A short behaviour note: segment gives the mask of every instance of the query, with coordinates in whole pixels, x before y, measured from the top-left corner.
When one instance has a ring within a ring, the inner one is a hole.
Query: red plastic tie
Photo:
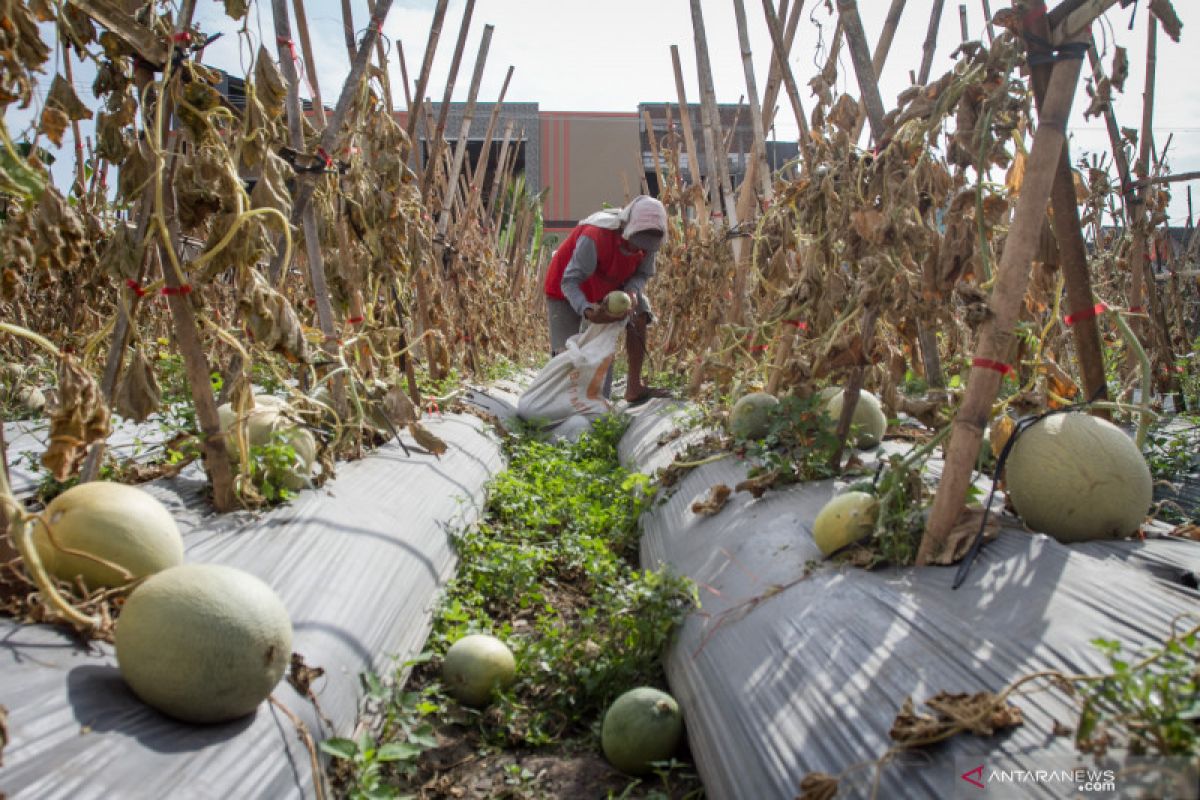
[[[765,351],[769,349],[769,345],[765,344],[758,344],[750,347],[750,352],[760,352]]]
[[[186,31],[183,31],[173,34],[172,39],[173,42],[179,44],[185,44],[190,42],[191,38],[190,32]]]
[[[1015,372],[1012,366],[1003,362],[978,357],[972,359],[971,366],[978,368],[987,369],[998,372],[1003,376],[1008,376]]]
[[[1133,306],[1128,309],[1128,313],[1134,314],[1138,314],[1145,313],[1145,307],[1138,305],[1140,306]]]
[[[164,296],[187,296],[192,292],[193,288],[190,284],[184,284],[178,287],[173,287],[165,286],[161,288],[160,293]]]
[[[362,324],[365,320],[365,316],[355,316],[347,319],[347,324],[353,325],[357,325]]]
[[[296,47],[294,40],[280,36],[277,36],[277,43],[280,44],[286,45],[293,60],[298,60],[298,57]]]
[[[1064,317],[1064,325],[1071,326],[1078,322],[1089,320],[1095,318],[1108,309],[1105,303],[1101,302],[1094,305],[1092,308],[1070,314]]]
[[[433,414],[441,415],[440,409],[436,399],[430,397],[427,402],[426,409],[427,412]]]
[[[793,326],[800,330],[807,330],[808,326],[806,321],[802,320],[785,320],[785,323]]]
[[[315,298],[309,298],[306,300],[306,304],[310,307],[315,307],[316,303],[316,302]]]
[[[142,287],[135,279],[126,279],[126,286],[139,298],[143,297],[147,294],[147,290]]]
[[[317,151],[317,155],[324,160],[326,168],[331,168],[334,166],[334,162],[332,158],[323,147],[318,147]]]

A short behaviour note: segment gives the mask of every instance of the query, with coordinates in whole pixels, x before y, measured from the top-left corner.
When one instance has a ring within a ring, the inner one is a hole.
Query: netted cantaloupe
[[[246,439],[250,447],[260,447],[269,444],[278,433],[283,443],[293,447],[296,457],[291,470],[270,477],[287,489],[298,490],[308,485],[316,461],[317,445],[315,437],[291,416],[291,406],[285,401],[272,395],[255,395],[255,406],[245,414]],[[230,403],[218,406],[218,415],[222,430],[226,432],[226,447],[231,459],[237,460],[240,456],[240,446],[236,428],[237,416]]]
[[[188,722],[218,722],[234,719],[253,712],[275,688],[290,661],[292,637],[291,620],[281,600],[263,580],[236,568],[213,564],[184,564],[161,572],[144,581],[129,597],[118,620],[115,633],[116,656],[122,676],[138,698],[166,714]]]
[[[1011,449],[1005,467],[1006,483],[1013,505],[1028,527],[1066,543],[1131,536],[1140,528],[1152,503],[1152,479],[1147,463],[1130,436],[1108,421],[1082,413],[1060,413],[1043,418],[1021,433]]]
[[[651,687],[638,687],[623,694],[608,708],[603,720],[601,734],[602,748],[606,757],[616,768],[630,775],[640,775],[651,771],[653,762],[668,760],[678,747],[682,732],[682,717],[677,703],[671,695]]]
[[[779,400],[774,396],[765,392],[751,392],[740,398],[734,405],[729,416],[729,431],[737,439],[762,439],[769,431],[772,412],[779,404]]]
[[[868,493],[860,491],[849,491],[830,499],[818,513],[813,524],[813,535],[815,543],[824,555],[828,556],[841,548],[865,538],[872,533],[877,519],[879,507],[877,498]]]
[[[630,310],[632,306],[632,300],[629,294],[620,290],[615,290],[608,293],[604,300],[605,307],[609,314],[614,315],[620,315]]]
[[[509,687],[515,681],[515,659],[510,649],[496,637],[482,634],[473,634],[462,637],[451,646],[444,657],[442,667],[443,681],[451,695],[464,705],[478,707],[486,705],[491,699],[495,690]]]
[[[81,575],[89,589],[118,586],[183,562],[183,544],[175,520],[163,504],[141,488],[112,482],[96,481],[77,485],[65,491],[50,502],[44,516],[59,547],[92,555],[123,568],[129,575],[97,561],[56,548],[42,524],[34,525],[34,542],[43,564],[51,574],[62,580],[71,581]]]
[[[882,440],[887,428],[887,420],[878,397],[867,391],[861,390],[854,410],[852,424],[857,430],[855,445],[862,450],[876,447]],[[839,420],[843,409],[844,391],[839,391],[828,400],[827,412],[835,423]]]

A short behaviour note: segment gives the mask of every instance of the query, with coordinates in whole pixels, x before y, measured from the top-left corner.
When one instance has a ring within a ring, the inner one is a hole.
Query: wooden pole
[[[961,41],[965,42],[970,40],[967,6],[964,4],[960,4],[959,8]]]
[[[1089,313],[1095,306],[1086,244],[1083,236],[1076,198],[1069,141],[1064,140],[1054,177],[1051,195],[1052,214],[1051,219],[1059,248],[1069,314],[1074,319],[1071,329],[1086,399],[1107,399],[1107,383],[1098,320],[1096,316]],[[1031,69],[1031,81],[1037,106],[1042,108],[1052,71],[1052,64],[1038,64]],[[1043,15],[1030,24],[1031,32],[1045,40],[1049,39],[1049,24]],[[1104,417],[1108,412],[1097,412]]]
[[[464,112],[446,185],[447,197],[444,202],[438,222],[438,232],[445,236],[451,216],[452,199],[458,188],[458,180],[467,149],[470,128],[476,104],[478,93],[494,27],[488,23],[484,29],[469,90],[467,104]]]
[[[341,0],[344,40],[349,58],[353,59],[356,53],[355,32],[353,21],[353,14],[350,0]]]
[[[380,70],[384,101],[389,114],[393,113],[394,103],[390,80],[390,71],[386,54],[383,45],[381,30],[376,37],[375,45],[376,55]],[[367,0],[368,12],[374,13],[375,0]]]
[[[689,172],[693,186],[703,187],[699,159],[690,114],[690,110],[685,91],[678,47],[672,44],[670,48],[675,78],[681,123],[688,162]],[[707,206],[702,191],[694,191],[693,195],[697,218],[702,236],[707,236],[709,222]]]
[[[892,45],[897,28],[905,6],[905,0],[892,0],[887,16],[872,58],[872,69],[876,84],[881,75]],[[859,103],[858,121],[851,133],[851,142],[857,142],[866,118],[866,102],[863,98]]]
[[[464,11],[450,66],[441,104],[438,110],[438,116],[430,152],[429,160],[421,187],[422,198],[428,203],[436,172],[440,165],[439,160],[444,144],[444,134],[452,96],[466,43],[475,0],[466,0]],[[446,183],[447,193],[453,190],[453,183]],[[447,198],[443,203],[444,208],[451,204]]]
[[[709,162],[710,193],[711,197],[710,208],[718,210],[724,209],[727,223],[730,228],[736,227],[737,223],[735,205],[731,189],[728,165],[722,145],[723,133],[715,93],[701,5],[701,0],[690,0],[701,98],[701,107],[704,126],[705,151]],[[735,241],[736,251],[740,243]]]
[[[1001,371],[1015,340],[1015,326],[1025,294],[1033,257],[1038,245],[1057,164],[1061,158],[1070,112],[1081,67],[1080,59],[1065,59],[1054,64],[1028,162],[1023,186],[999,265],[989,306],[992,314],[982,325],[964,399],[953,421],[945,465],[918,554],[918,564],[926,564],[942,555],[949,533],[960,517],[985,428],[1003,376]]]
[[[489,217],[493,216],[496,200],[505,181],[505,174],[508,168],[508,154],[510,143],[515,125],[515,120],[508,120],[499,153],[496,171],[487,201],[486,212]],[[499,223],[494,226],[499,231]]]
[[[989,47],[995,40],[995,33],[994,26],[992,22],[992,14],[990,9],[989,0],[981,0],[982,8],[985,21],[987,33],[989,41]]]
[[[786,16],[786,21],[782,44],[782,59],[775,49],[774,38],[772,36],[772,57],[768,74],[768,78],[763,98],[764,136],[772,129],[777,108],[778,94],[783,85],[783,77],[781,64],[787,65],[794,42],[799,20],[804,4],[804,0],[799,0],[789,9],[787,0],[780,0],[780,7],[776,16],[777,20]]]
[[[397,38],[396,42],[398,62],[401,74],[405,100],[405,110],[413,109],[413,103],[412,90],[410,86],[402,42]]]
[[[515,68],[511,64],[508,69],[497,99],[493,106],[484,137],[479,160],[474,170],[470,184],[469,192],[470,202],[482,212],[483,204],[481,193],[481,189],[490,160],[491,145],[493,140],[498,119],[501,112],[508,87]]]
[[[769,31],[773,45],[773,60],[778,69],[792,108],[799,131],[800,152],[807,164],[809,160],[809,150],[810,134],[803,106],[793,74],[787,62],[788,45],[784,41],[777,16],[769,0],[763,0],[763,6]]]
[[[928,82],[934,54],[936,50],[937,37],[940,27],[940,22],[944,6],[945,0],[933,0],[933,6],[927,31],[927,35],[922,48],[923,52],[920,70],[916,83],[923,86]]]
[[[661,166],[660,155],[657,138],[654,129],[654,122],[648,109],[643,107],[642,113],[644,124],[646,125],[647,137],[653,162],[654,171],[659,190],[659,194],[660,200],[663,195],[666,187],[666,181]]]
[[[319,82],[303,0],[293,0],[293,7],[296,17],[296,23],[301,45],[302,52],[312,94],[312,102],[314,114],[320,127],[325,127],[327,121],[319,86]]]
[[[884,125],[885,112],[861,19],[858,11],[857,0],[838,0],[837,7],[840,21],[849,47],[853,65],[872,132],[872,137],[878,145],[884,133]]]
[[[449,0],[438,0],[433,16],[421,67],[408,111],[406,133],[416,155],[413,163],[420,167],[421,154],[417,138],[419,120],[422,115],[424,102],[432,65],[444,22]]]
[[[772,194],[772,181],[766,158],[763,116],[753,65],[752,53],[744,4],[743,0],[733,0],[740,48],[752,124],[752,147],[751,158],[757,168],[759,190],[763,198],[770,198]]]

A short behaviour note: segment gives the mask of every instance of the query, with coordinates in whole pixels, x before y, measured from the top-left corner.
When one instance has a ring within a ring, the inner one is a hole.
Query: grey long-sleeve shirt
[[[563,293],[575,312],[581,316],[590,304],[583,292],[581,286],[597,269],[597,253],[594,242],[588,236],[578,236],[572,257],[565,268],[561,284]],[[641,296],[648,280],[655,275],[656,269],[655,265],[656,251],[649,251],[643,257],[633,275],[624,282],[623,289]]]

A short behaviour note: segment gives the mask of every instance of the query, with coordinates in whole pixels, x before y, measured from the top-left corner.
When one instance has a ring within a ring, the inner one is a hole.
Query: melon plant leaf
[[[393,742],[381,746],[376,755],[376,761],[385,762],[408,760],[414,759],[421,754],[422,748],[416,745],[405,742]]]
[[[342,738],[333,738],[320,742],[321,751],[338,758],[350,760],[354,757],[358,749],[356,743],[350,739]]]

